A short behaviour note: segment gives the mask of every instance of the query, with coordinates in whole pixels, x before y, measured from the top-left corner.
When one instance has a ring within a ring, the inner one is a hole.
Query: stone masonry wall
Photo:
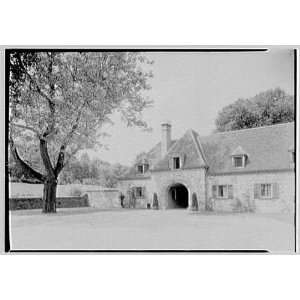
[[[154,191],[153,181],[150,179],[137,179],[135,180],[123,180],[119,181],[118,186],[118,188],[120,191],[125,197],[124,201],[125,207],[129,207],[128,191],[130,188],[135,187],[145,187],[145,197],[136,199],[136,208],[147,208],[147,204],[150,204],[152,207],[152,199]]]
[[[212,197],[212,185],[233,185],[233,199],[214,199],[214,209],[221,211],[231,211],[233,210],[235,198],[243,199],[248,194],[252,203],[254,203],[255,211],[260,212],[282,212],[286,211],[293,212],[294,208],[295,190],[295,176],[294,172],[268,172],[264,173],[242,174],[235,175],[209,176],[207,181],[208,183],[208,198]],[[277,183],[279,188],[279,199],[254,199],[254,184],[262,184],[265,183]]]
[[[93,207],[103,209],[121,208],[120,193],[121,192],[117,189],[103,189],[99,190],[92,190],[86,191],[86,192],[88,196],[88,202],[90,207]]]
[[[153,176],[154,186],[158,195],[158,199],[161,207],[166,208],[170,207],[170,203],[168,203],[169,196],[168,191],[171,186],[177,183],[183,184],[188,189],[189,195],[189,207],[191,207],[192,193],[196,193],[200,211],[201,210],[204,209],[205,203],[205,197],[206,193],[205,188],[205,169],[190,169],[188,170],[177,170],[158,172],[153,173],[152,178]]]

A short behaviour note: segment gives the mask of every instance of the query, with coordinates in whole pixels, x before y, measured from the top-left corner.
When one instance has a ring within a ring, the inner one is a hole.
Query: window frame
[[[273,199],[273,184],[269,183],[261,183],[260,186],[259,193],[260,199]],[[270,186],[269,192],[270,190],[270,195],[269,195],[266,196],[262,195],[262,189],[264,185],[266,186]]]
[[[137,187],[135,187],[135,195],[137,199],[140,199],[145,197],[143,193],[143,187],[139,186]],[[140,195],[138,195],[138,191],[140,191]]]
[[[175,170],[181,169],[181,161],[180,156],[173,156],[172,159],[172,168]],[[175,167],[176,162],[175,164],[175,160],[177,161],[178,158],[178,167],[179,168]]]
[[[233,156],[232,157],[232,165],[233,167],[238,169],[239,168],[244,168],[245,166],[245,155],[235,155]],[[236,159],[241,159],[241,164],[242,162],[241,166],[236,166]]]
[[[219,199],[228,199],[228,185],[222,184],[221,185],[217,185],[217,189],[216,198]],[[219,193],[220,187],[224,188],[223,189],[223,196],[220,196]]]
[[[137,166],[137,170],[139,174],[144,174],[144,169],[142,164],[138,164]]]
[[[138,174],[144,174],[149,171],[150,167],[149,163],[145,163],[141,164],[137,164],[137,170]]]

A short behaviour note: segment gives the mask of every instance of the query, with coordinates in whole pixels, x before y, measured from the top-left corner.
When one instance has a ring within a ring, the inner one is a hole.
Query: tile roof
[[[182,156],[184,161],[182,169],[199,168],[206,166],[205,160],[201,154],[201,150],[198,143],[196,136],[196,132],[190,129],[175,143],[171,146],[167,154],[153,166],[153,171],[169,170],[169,161],[171,157],[178,156]]]
[[[207,136],[200,136],[196,131],[189,129],[179,140],[173,140],[170,148],[166,156],[161,159],[161,142],[154,146],[147,154],[147,158],[150,164],[150,171],[158,171],[169,170],[169,159],[174,156],[180,156],[184,157],[183,169],[199,168],[208,167],[209,174],[237,173],[293,169],[290,162],[290,156],[289,149],[294,148],[294,122],[290,123],[286,123],[254,128],[217,133]],[[248,155],[245,168],[236,168],[232,166],[232,154],[238,151]],[[123,179],[138,179],[149,178],[150,174],[138,174],[134,165]]]
[[[248,171],[280,170],[291,169],[289,147],[294,144],[294,122],[286,123],[263,127],[224,132],[210,135],[205,137],[197,137],[204,150],[204,154],[207,160],[209,167],[209,173],[213,174],[228,173],[236,173]],[[245,168],[235,168],[232,166],[231,155],[234,150],[239,147],[241,146],[248,156]]]

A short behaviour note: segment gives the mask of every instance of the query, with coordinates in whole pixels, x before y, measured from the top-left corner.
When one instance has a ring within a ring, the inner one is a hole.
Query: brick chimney
[[[171,145],[171,123],[167,121],[168,122],[163,122],[161,125],[161,131],[162,135],[161,140],[161,157],[164,157],[168,151]]]

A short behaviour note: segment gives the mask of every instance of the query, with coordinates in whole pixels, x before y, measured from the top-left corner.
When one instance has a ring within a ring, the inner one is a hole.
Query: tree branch
[[[17,55],[17,58],[20,65],[24,73],[29,79],[30,81],[34,86],[39,95],[46,99],[48,102],[50,113],[51,124],[43,135],[44,138],[48,137],[52,132],[53,134],[55,122],[54,118],[55,110],[55,103],[47,94],[42,91],[40,87],[37,83],[28,72],[21,59],[20,55]],[[53,84],[50,83],[51,87],[51,92],[53,96],[54,93],[54,88]],[[52,72],[52,68],[51,66],[51,70]]]
[[[11,153],[16,163],[22,170],[25,173],[31,177],[38,179],[40,182],[44,182],[45,178],[45,176],[40,173],[36,171],[32,168],[26,163],[21,159],[19,155],[13,140],[10,136],[9,141]]]
[[[13,126],[18,127],[20,128],[29,130],[36,134],[39,138],[40,134],[35,128],[28,126],[14,123],[10,121],[9,123]]]

